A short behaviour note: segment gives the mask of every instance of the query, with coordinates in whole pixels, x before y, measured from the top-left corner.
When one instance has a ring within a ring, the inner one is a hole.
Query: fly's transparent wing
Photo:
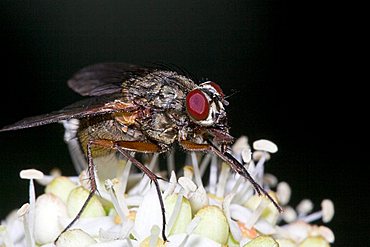
[[[97,64],[86,67],[77,72],[67,83],[71,89],[83,96],[98,96],[110,94],[117,93],[121,92],[122,88],[122,83],[127,80],[134,78],[143,77],[157,69],[152,68],[148,68],[130,64],[120,63],[100,63],[102,64]]]
[[[54,111],[50,113],[37,116],[26,118],[15,123],[4,127],[0,129],[0,132],[5,131],[21,129],[39,126],[57,122],[74,118],[82,118],[88,116],[102,115],[118,111],[125,111],[122,108],[118,109],[114,107],[114,101],[120,94],[113,94],[104,96],[88,98],[77,102],[58,111]]]

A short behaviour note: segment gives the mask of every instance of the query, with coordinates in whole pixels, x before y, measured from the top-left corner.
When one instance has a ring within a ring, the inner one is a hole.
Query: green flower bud
[[[221,209],[216,206],[206,206],[198,211],[195,217],[199,217],[201,219],[197,227],[195,228],[194,233],[208,238],[217,242],[221,244],[226,244],[228,239],[229,233],[229,226],[226,218]]]
[[[180,205],[180,209],[178,213],[172,228],[169,235],[181,233],[185,233],[187,225],[191,222],[192,218],[192,213],[190,204],[188,200],[184,197],[182,197],[182,200]],[[173,194],[168,196],[165,200],[165,206],[167,218],[169,220],[175,208],[176,203],[178,198],[178,194]]]
[[[279,216],[279,212],[276,209],[276,208],[271,202],[268,198],[259,196],[260,195],[253,195],[245,204],[245,206],[253,210],[253,211],[257,210],[257,208],[261,206],[265,207],[262,212],[261,217],[262,218],[264,219],[269,223],[273,225],[276,224],[277,220]],[[270,191],[269,194],[276,200],[277,200],[276,196],[274,192]],[[262,204],[261,200],[265,200]]]
[[[240,245],[238,241],[234,239],[235,238],[231,235],[233,234],[229,234],[228,240],[227,242],[227,246],[230,247],[239,247]]]
[[[326,240],[321,237],[308,237],[298,246],[301,247],[330,247],[330,245]]]
[[[63,218],[67,218],[67,213],[66,206],[59,197],[52,194],[43,194],[37,198],[35,206],[35,212],[34,233],[35,241],[39,244],[45,244],[54,241],[63,229],[58,220],[59,217]]]
[[[66,231],[62,234],[61,235],[56,243],[56,247],[85,247],[97,243],[90,235],[83,231],[79,229],[74,229]]]
[[[68,178],[63,176],[60,176],[55,178],[46,186],[45,191],[45,193],[50,193],[58,197],[65,203],[67,203],[68,196],[73,189],[77,187],[78,186],[74,183]]]
[[[279,247],[296,247],[296,245],[293,241],[286,239],[277,239],[276,241],[279,245]]]
[[[80,186],[72,190],[69,195],[67,202],[67,208],[68,214],[71,218],[75,217],[82,207],[87,198],[89,194],[89,191]],[[81,216],[81,218],[88,217],[96,217],[105,216],[106,214],[104,208],[98,198],[94,195],[89,202],[83,212]]]
[[[279,245],[273,238],[269,236],[261,235],[244,245],[244,247],[279,247]]]

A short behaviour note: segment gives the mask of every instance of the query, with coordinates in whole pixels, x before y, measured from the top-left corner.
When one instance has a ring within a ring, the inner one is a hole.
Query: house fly
[[[153,68],[121,63],[104,63],[90,66],[82,69],[73,76],[67,83],[72,90],[87,98],[61,109],[48,114],[26,118],[13,124],[3,127],[0,131],[7,131],[33,127],[58,122],[63,123],[66,129],[65,138],[71,152],[72,159],[77,165],[81,162],[86,162],[90,183],[90,193],[84,204],[77,215],[63,232],[70,228],[79,218],[88,203],[97,190],[94,172],[95,167],[94,162],[95,158],[116,153],[129,160],[139,169],[148,176],[155,185],[159,200],[163,220],[162,237],[166,241],[165,230],[166,221],[163,201],[158,182],[159,177],[130,154],[134,152],[141,153],[161,153],[169,151],[176,142],[186,151],[194,151],[211,152],[230,165],[233,171],[241,175],[251,183],[258,194],[268,197],[278,210],[282,210],[278,204],[253,178],[246,169],[230,152],[230,145],[235,140],[229,133],[229,129],[225,107],[228,103],[219,85],[212,81],[197,84],[190,78],[177,72],[166,69]],[[79,150],[84,158],[80,159],[75,154]]]

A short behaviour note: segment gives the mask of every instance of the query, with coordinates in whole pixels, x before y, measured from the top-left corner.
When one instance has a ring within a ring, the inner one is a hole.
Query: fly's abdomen
[[[82,119],[80,125],[77,135],[82,148],[86,156],[87,150],[87,145],[88,141],[93,140],[109,140],[114,142],[121,141],[146,141],[146,138],[140,130],[135,125],[125,126],[116,121],[114,117],[108,118],[103,118],[100,117],[96,118]],[[93,157],[104,156],[116,151],[112,149],[102,147],[92,146],[92,153]]]

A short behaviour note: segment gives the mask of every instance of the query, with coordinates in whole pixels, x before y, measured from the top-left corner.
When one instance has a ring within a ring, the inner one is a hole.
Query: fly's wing
[[[143,77],[157,69],[122,63],[103,63],[101,64],[96,64],[82,69],[73,76],[68,82],[69,87],[82,96],[94,96],[83,100],[66,107],[61,110],[38,116],[26,118],[11,125],[6,126],[0,129],[0,133],[2,131],[14,130],[33,127],[61,121],[74,118],[82,118],[88,116],[101,115],[117,111],[119,110],[111,106],[115,99],[122,97],[122,83],[132,78]],[[122,108],[118,111],[125,111]]]
[[[155,71],[155,68],[148,68],[130,64],[120,63],[102,63],[86,67],[77,72],[67,83],[71,89],[83,96],[98,96],[121,92],[122,88],[122,83],[127,80],[139,77],[143,77],[150,73]]]
[[[39,126],[75,118],[79,119],[84,117],[89,116],[101,115],[119,111],[125,111],[121,108],[114,107],[114,100],[118,98],[121,94],[113,94],[97,97],[93,97],[82,100],[77,102],[58,111],[50,112],[52,113],[32,117],[26,118],[15,123],[4,127],[0,129],[0,132],[21,129]]]

